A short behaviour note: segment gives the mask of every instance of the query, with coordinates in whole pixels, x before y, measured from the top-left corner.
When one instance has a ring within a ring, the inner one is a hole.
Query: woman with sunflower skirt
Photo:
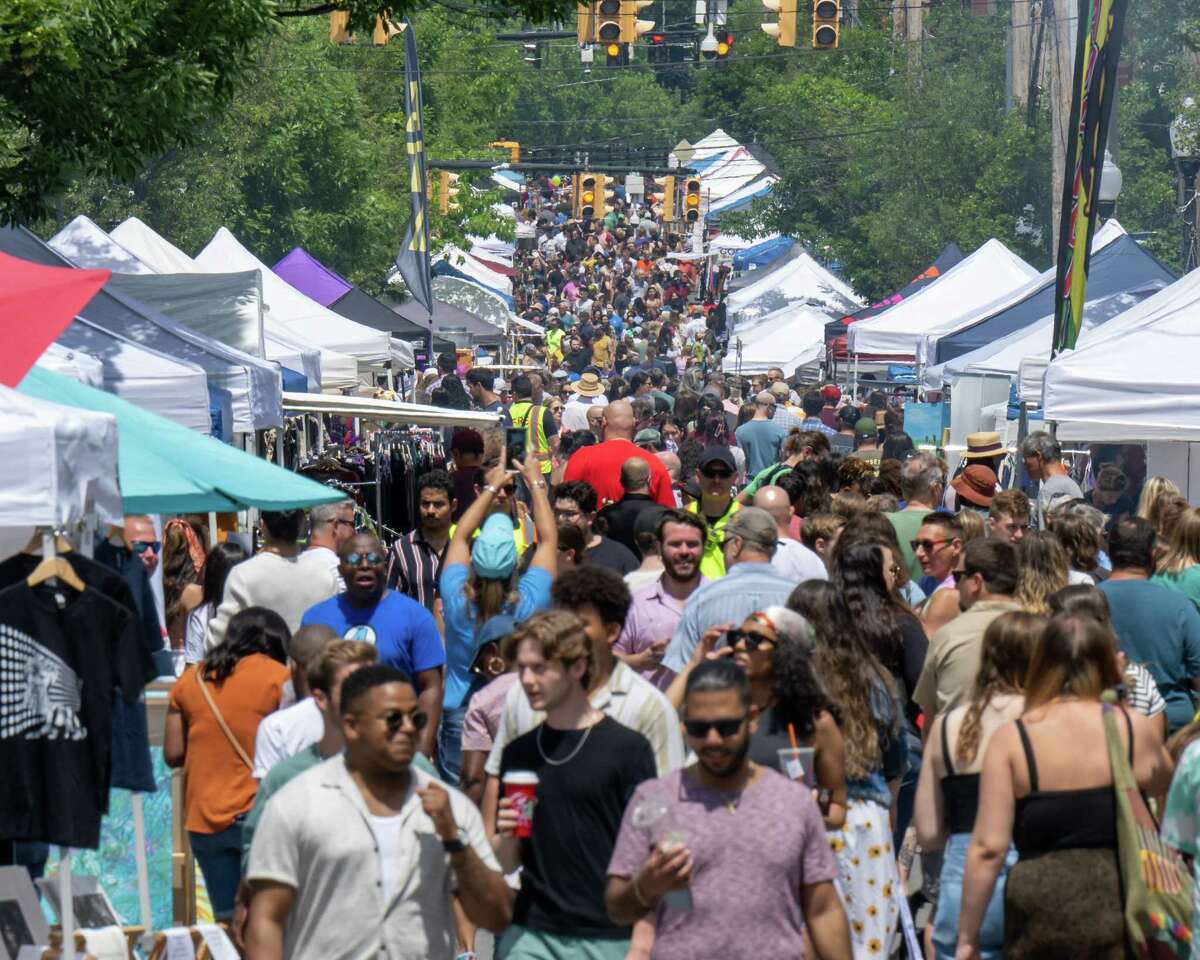
[[[855,960],[872,960],[888,956],[898,922],[899,879],[890,823],[890,808],[907,764],[907,751],[902,732],[902,708],[894,678],[882,664],[871,639],[873,625],[853,601],[861,583],[877,578],[882,582],[889,559],[884,548],[873,544],[857,544],[843,551],[836,560],[833,576],[832,615],[828,624],[813,623],[818,636],[814,655],[817,671],[841,711],[845,756],[847,810],[843,827],[828,834],[839,865],[839,890],[849,919]]]

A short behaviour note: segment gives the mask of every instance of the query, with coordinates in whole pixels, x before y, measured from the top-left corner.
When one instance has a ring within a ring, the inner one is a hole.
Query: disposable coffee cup
[[[794,748],[778,748],[779,763],[780,769],[790,780],[801,781],[810,787],[816,787],[814,767],[815,748],[809,747],[802,747]]]
[[[532,831],[532,820],[536,799],[537,786],[539,781],[538,775],[534,772],[517,770],[506,773],[502,780],[506,797],[512,799],[518,818],[515,835],[518,839],[530,838]]]

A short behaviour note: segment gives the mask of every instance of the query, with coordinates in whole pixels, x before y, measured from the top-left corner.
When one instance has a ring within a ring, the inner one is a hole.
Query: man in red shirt
[[[654,454],[646,452],[633,443],[635,420],[632,405],[628,400],[618,400],[604,408],[603,423],[603,443],[579,449],[569,458],[563,481],[585,480],[595,489],[600,505],[618,502],[624,494],[620,481],[621,465],[631,457],[637,457],[647,462],[650,468],[650,494],[658,504],[673,508],[675,503],[670,477],[666,469]]]

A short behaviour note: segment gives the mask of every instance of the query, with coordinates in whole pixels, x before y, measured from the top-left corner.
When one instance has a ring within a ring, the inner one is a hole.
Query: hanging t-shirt
[[[97,848],[101,815],[106,812],[111,770],[112,696],[118,688],[128,702],[135,701],[154,674],[152,661],[139,640],[132,615],[92,588],[79,593],[68,588],[30,587],[22,582],[0,593],[0,770],[0,836],[16,840],[40,841],[77,848]]]
[[[150,752],[148,727],[145,704],[141,702],[127,702],[118,696],[113,698],[112,754],[111,787],[154,793],[156,786]],[[149,616],[144,618],[128,578],[109,566],[84,556],[75,550],[60,554],[85,583],[127,611],[134,619],[136,631],[146,651],[152,655],[164,647],[153,598],[149,597]],[[0,590],[15,585],[25,580],[42,560],[40,555],[19,553],[0,562]],[[137,568],[130,567],[129,572],[140,576],[141,584],[147,583],[142,563],[136,557]],[[163,666],[161,662],[153,674],[159,673]]]
[[[625,807],[637,785],[658,775],[653,754],[647,738],[606,716],[593,726],[582,730],[557,730],[544,724],[511,742],[502,752],[501,777],[509,770],[533,771],[539,778],[531,838],[521,840],[522,885],[515,904],[513,922],[529,928],[568,936],[628,938],[629,928],[615,926],[607,917],[604,901],[606,874]]]

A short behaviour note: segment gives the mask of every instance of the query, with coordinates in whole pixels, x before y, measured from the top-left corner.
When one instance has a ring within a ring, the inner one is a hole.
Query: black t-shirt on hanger
[[[119,690],[128,703],[136,700],[153,671],[152,661],[139,639],[132,614],[91,587],[80,594],[68,588],[31,587],[23,582],[0,592],[0,770],[0,837],[89,849],[98,847],[101,815],[106,812],[111,769],[112,697]]]

